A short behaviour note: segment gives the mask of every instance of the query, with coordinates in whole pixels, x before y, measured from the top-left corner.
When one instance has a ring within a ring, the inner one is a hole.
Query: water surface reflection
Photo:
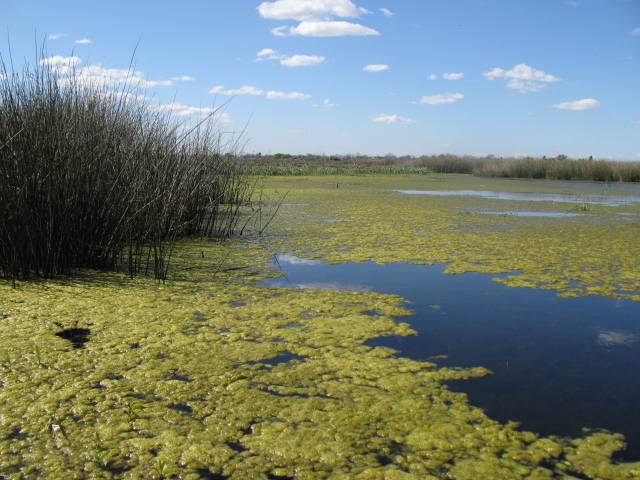
[[[610,194],[584,194],[586,195],[575,194],[536,193],[470,190],[437,190],[433,191],[423,190],[397,190],[396,193],[422,195],[447,196],[474,196],[504,200],[541,201],[548,201],[557,202],[598,204],[610,206],[616,206],[640,202],[640,196],[632,194],[630,195]]]
[[[629,445],[623,457],[628,460],[640,460],[640,411],[637,407],[640,394],[640,303],[601,297],[558,298],[553,291],[510,288],[490,280],[496,276],[470,272],[462,275],[444,275],[444,265],[428,266],[393,264],[381,266],[373,263],[330,265],[317,261],[302,261],[296,257],[278,256],[278,263],[288,276],[267,282],[271,286],[306,288],[328,288],[350,290],[366,290],[400,295],[413,303],[406,305],[416,313],[413,317],[401,318],[420,333],[414,337],[385,337],[367,343],[371,345],[383,345],[399,350],[399,355],[423,361],[443,354],[449,358],[434,361],[443,366],[483,366],[495,372],[493,376],[449,383],[451,390],[466,392],[472,404],[485,409],[490,417],[502,422],[517,421],[526,429],[544,435],[579,436],[583,427],[604,428],[625,434]]]

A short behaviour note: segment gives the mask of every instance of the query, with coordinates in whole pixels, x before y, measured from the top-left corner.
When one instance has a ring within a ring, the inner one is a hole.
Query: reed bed
[[[0,57],[0,215],[0,274],[13,280],[69,274],[73,269],[88,268],[126,270],[129,274],[152,273],[158,279],[166,279],[173,238],[194,234],[227,237],[237,228],[240,207],[251,195],[252,184],[238,159],[239,139],[224,141],[225,136],[211,116],[192,130],[175,121],[166,113],[158,111],[131,86],[125,86],[115,91],[95,82],[90,84],[72,73],[63,75],[44,65],[25,66],[19,72],[10,72]]]
[[[264,176],[293,176],[316,175],[347,175],[370,174],[426,174],[433,173],[429,168],[419,166],[381,165],[366,165],[355,163],[347,163],[335,165],[313,164],[315,163],[298,165],[287,163],[272,164],[266,163],[253,163],[250,168],[251,172],[257,175]]]
[[[252,165],[252,170],[267,175],[286,175],[382,173],[425,174],[429,173],[468,174],[484,177],[524,178],[558,180],[574,180],[608,182],[640,182],[640,162],[585,159],[572,159],[563,154],[553,157],[523,157],[497,158],[491,155],[484,157],[448,154],[415,156],[395,156],[390,154],[382,156],[348,155],[341,157],[329,157],[308,155],[298,156],[277,154],[247,157],[246,161]]]

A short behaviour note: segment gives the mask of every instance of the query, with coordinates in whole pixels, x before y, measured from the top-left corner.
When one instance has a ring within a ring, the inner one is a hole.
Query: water
[[[410,323],[420,335],[412,337],[383,337],[367,343],[373,346],[388,346],[401,352],[397,355],[427,361],[436,356],[447,355],[447,359],[432,360],[442,366],[485,366],[495,374],[479,379],[449,382],[450,389],[468,393],[470,404],[483,408],[490,417],[503,423],[511,420],[521,423],[521,428],[543,435],[580,436],[583,427],[602,428],[622,433],[627,437],[628,449],[620,456],[626,460],[640,460],[640,375],[640,303],[601,297],[560,298],[552,291],[509,288],[490,279],[497,276],[470,272],[462,275],[444,275],[444,265],[428,266],[393,264],[380,266],[375,263],[327,265],[317,260],[306,260],[282,254],[276,264],[287,273],[286,277],[265,282],[271,286],[305,288],[325,288],[398,294],[412,302],[406,306],[415,312],[415,316],[398,319]]]
[[[492,191],[460,190],[438,190],[434,191],[422,190],[397,190],[396,193],[407,194],[429,195],[440,196],[474,196],[504,200],[535,201],[547,201],[564,203],[593,204],[598,204],[610,206],[618,206],[640,202],[640,196],[636,194],[623,195],[617,194],[567,194],[512,192]]]

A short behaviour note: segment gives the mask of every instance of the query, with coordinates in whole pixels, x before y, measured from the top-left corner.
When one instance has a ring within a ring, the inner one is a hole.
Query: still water
[[[414,316],[398,319],[410,323],[420,335],[412,337],[383,337],[367,343],[373,346],[387,346],[399,351],[398,356],[427,361],[437,356],[446,355],[446,359],[431,360],[442,366],[484,366],[495,374],[477,379],[449,382],[449,389],[467,393],[471,404],[483,408],[490,417],[501,422],[514,421],[520,423],[522,428],[543,435],[580,436],[583,427],[608,429],[626,435],[628,446],[621,459],[640,461],[640,303],[603,297],[560,298],[552,291],[512,288],[490,281],[495,275],[472,273],[445,275],[443,265],[428,266],[399,264],[378,265],[374,263],[327,265],[317,260],[308,260],[281,254],[274,264],[288,275],[264,283],[270,286],[319,289],[324,288],[397,294],[410,301],[406,306],[414,312]]]
[[[596,204],[611,206],[618,206],[640,202],[640,197],[635,192],[623,194],[567,194],[512,192],[492,191],[458,190],[438,190],[434,191],[424,190],[397,190],[396,192],[402,194],[446,196],[473,196],[504,200],[529,201],[547,201],[563,203]]]

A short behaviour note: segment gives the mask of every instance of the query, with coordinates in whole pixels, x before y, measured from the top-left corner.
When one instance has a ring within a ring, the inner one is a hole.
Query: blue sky
[[[168,111],[181,120],[193,122],[217,109],[218,122],[228,133],[246,131],[246,153],[414,155],[447,153],[496,156],[541,155],[640,160],[640,0],[281,0],[264,2],[249,0],[184,0],[180,1],[0,0],[0,26],[4,35],[0,48],[5,64],[38,63],[36,47],[46,46],[46,64],[64,74],[73,65],[77,73],[117,85],[128,75],[157,109]],[[128,72],[133,58],[134,72]]]

